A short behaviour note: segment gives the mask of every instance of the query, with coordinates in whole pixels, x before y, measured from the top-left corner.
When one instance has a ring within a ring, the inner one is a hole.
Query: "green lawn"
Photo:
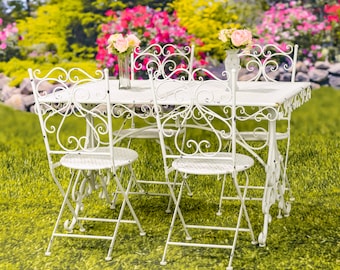
[[[168,199],[161,197],[133,196],[132,201],[147,233],[145,237],[140,237],[134,225],[122,225],[113,253],[113,261],[109,262],[104,261],[109,243],[105,240],[55,239],[50,258],[44,255],[62,198],[50,177],[37,117],[33,114],[13,110],[0,104],[0,212],[0,269],[165,269],[225,269],[229,253],[219,250],[192,248],[170,248],[167,266],[159,266],[171,216],[164,212]],[[276,218],[277,209],[276,204],[271,208],[273,219],[270,225],[267,246],[262,248],[250,244],[247,233],[241,234],[233,265],[235,269],[340,269],[340,217],[339,213],[340,203],[340,91],[325,87],[313,91],[311,100],[293,113],[292,122],[292,135],[289,165],[289,175],[295,199],[290,217],[280,219]],[[217,198],[204,194],[213,192],[219,183],[213,179],[193,185],[195,194],[202,195],[184,198],[184,210],[190,210],[189,217],[197,214],[205,218],[216,218],[214,211],[217,205]],[[162,175],[162,167],[155,144],[150,142],[144,143],[135,141],[134,146],[141,156],[136,166],[136,174],[141,177],[155,178]],[[262,216],[258,214],[260,204],[255,202],[249,204],[255,230],[257,234],[261,231]],[[110,210],[99,201],[93,210],[105,213]],[[256,167],[252,175],[258,178],[260,173]],[[93,196],[92,200],[98,202],[97,196]]]

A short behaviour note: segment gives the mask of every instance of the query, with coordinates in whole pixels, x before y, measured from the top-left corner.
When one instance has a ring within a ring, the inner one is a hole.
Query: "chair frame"
[[[164,80],[169,76],[173,77],[177,70],[181,72],[182,69],[187,70],[192,73],[193,67],[195,46],[193,45],[181,48],[173,44],[169,43],[164,45],[158,44],[152,44],[145,48],[136,47],[131,55],[131,68],[131,79],[132,81],[136,79],[137,73],[143,71],[148,76],[148,70],[157,70]],[[125,139],[128,139],[127,147],[130,147],[132,139],[152,139],[159,143],[159,136],[155,120],[155,116],[151,106],[143,104],[130,107],[119,104],[114,106],[115,115],[118,119],[124,116],[125,120],[120,129],[114,132],[115,140],[120,142]],[[161,193],[146,191],[142,186],[146,184],[159,184],[163,185],[164,181],[137,180],[135,184],[139,191],[131,192],[131,194],[143,194],[159,196],[171,196],[167,193]],[[136,127],[135,118],[142,119],[146,126],[142,127]],[[187,186],[188,194],[192,197],[192,192],[189,186]],[[170,208],[171,202],[169,202],[166,212],[170,213],[171,212]],[[179,76],[180,74],[175,75]]]
[[[138,227],[140,235],[146,235],[128,197],[129,190],[135,177],[133,171],[132,165],[139,155],[133,150],[120,147],[114,147],[113,142],[109,79],[108,70],[98,71],[93,76],[79,68],[73,68],[66,70],[60,67],[55,67],[43,75],[39,69],[34,70],[28,69],[29,74],[35,100],[35,109],[39,119],[51,175],[63,198],[57,219],[45,254],[50,256],[53,241],[57,237],[100,239],[111,240],[106,259],[111,261],[114,244],[117,236],[120,223],[133,223]],[[97,190],[101,191],[98,198],[105,199],[107,204],[111,205],[111,199],[108,190],[111,178],[113,178],[123,199],[116,218],[86,216],[84,200]],[[83,224],[88,221],[99,222],[107,222],[115,224],[112,235],[101,235],[87,233]],[[99,94],[95,89],[85,90],[84,84],[99,82],[105,80],[106,92]],[[130,173],[127,186],[125,189],[117,172],[120,167],[127,167]],[[70,178],[65,190],[57,170],[63,168],[70,169]],[[78,134],[66,126],[76,119],[83,122],[85,128]],[[65,232],[60,232],[61,219],[67,214],[71,214],[71,220],[66,220],[63,225]],[[125,205],[130,211],[133,219],[123,219]],[[46,89],[45,85],[49,82],[53,82],[53,89]],[[98,103],[93,105],[85,102],[95,99]],[[80,233],[74,232],[77,224]]]
[[[240,51],[239,55],[241,63],[240,69],[244,69],[249,73],[244,76],[248,76],[247,81],[257,81],[261,80],[274,82],[281,79],[278,75],[281,69],[285,72],[289,72],[291,75],[290,81],[295,82],[297,57],[298,51],[298,45],[287,45],[285,50],[274,44],[269,44],[263,45],[257,44],[253,44],[252,48],[249,50]],[[291,112],[288,112],[287,116],[283,116],[280,122],[285,124],[285,130],[281,132],[277,131],[276,134],[276,140],[281,141],[286,140],[285,147],[279,157],[281,169],[281,188],[288,192],[289,199],[286,205],[280,205],[277,217],[282,219],[282,211],[285,216],[289,216],[291,208],[290,202],[295,201],[291,188],[287,173],[288,162],[289,156],[291,120]],[[247,147],[250,149],[254,149],[250,142],[261,142],[264,143],[256,148],[260,149],[266,147],[269,139],[268,132],[264,127],[257,127],[251,131],[240,131],[239,134]],[[234,197],[222,195],[220,199],[220,203],[218,213],[221,213],[223,199],[229,200]],[[248,189],[259,190],[266,189],[262,186],[248,186]],[[247,200],[255,200],[262,201],[261,197],[252,196],[251,198],[247,198]],[[258,122],[268,120],[258,117],[254,120]]]
[[[167,264],[166,257],[169,246],[195,247],[231,249],[227,270],[233,269],[232,264],[239,232],[249,232],[253,244],[258,243],[255,239],[245,202],[246,188],[241,192],[236,175],[250,168],[255,163],[251,157],[236,153],[237,138],[236,133],[236,107],[235,103],[236,73],[233,69],[231,77],[232,85],[229,89],[228,80],[220,80],[208,71],[200,68],[190,72],[182,70],[192,80],[171,79],[171,75],[164,80],[158,73],[151,70],[149,72],[151,87],[153,91],[154,107],[158,127],[164,167],[165,179],[175,206],[161,262],[161,266]],[[240,207],[235,227],[209,225],[203,224],[189,224],[185,221],[184,214],[180,207],[184,188],[190,175],[213,175],[218,176],[223,175],[223,185],[226,185],[226,175],[231,175],[232,181],[238,196]],[[192,237],[188,230],[234,231],[232,245],[205,243],[198,241],[191,243]],[[181,92],[186,90],[195,77],[198,87],[193,89],[191,104],[174,105],[171,111],[164,116],[162,112],[162,107],[168,96],[181,96]],[[215,98],[229,99],[231,105],[225,107],[223,111],[231,114],[219,114],[207,105],[201,104]],[[172,240],[177,217],[179,219],[184,231],[186,241],[176,241]],[[193,136],[188,134],[188,130],[192,128],[211,133],[217,141],[215,145],[206,135],[196,140]],[[208,81],[221,84],[221,96],[213,98],[209,88]],[[225,140],[231,140],[232,144],[231,152],[225,152]],[[220,121],[224,128],[214,129],[213,121]],[[170,131],[165,128],[175,120],[176,128]],[[241,221],[243,214],[248,227],[241,228]],[[165,140],[172,140],[174,149],[168,146]],[[212,80],[204,80],[201,73],[207,74]],[[174,85],[170,87],[165,85],[169,83]]]

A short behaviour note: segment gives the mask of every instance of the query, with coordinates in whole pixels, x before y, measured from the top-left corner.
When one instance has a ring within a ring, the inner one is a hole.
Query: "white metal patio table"
[[[265,161],[255,153],[257,151],[251,151],[258,161],[264,165],[266,174],[265,182],[263,183],[264,189],[262,200],[262,212],[264,216],[263,228],[258,238],[260,246],[265,246],[268,232],[268,226],[271,221],[270,207],[277,202],[279,209],[289,215],[290,208],[285,200],[284,195],[285,190],[281,187],[280,180],[280,172],[279,155],[276,137],[276,122],[299,107],[311,98],[311,84],[308,82],[267,82],[261,81],[249,82],[239,81],[236,96],[236,101],[238,117],[244,120],[258,118],[267,120],[268,124],[268,147],[267,160]],[[129,108],[133,105],[152,106],[153,103],[149,80],[132,80],[130,90],[118,90],[118,80],[110,80],[111,96],[111,102],[116,105],[121,111],[123,107],[128,110],[130,114],[135,112]],[[93,95],[90,99],[87,96],[84,101],[87,103],[96,103],[96,96],[105,91],[105,82],[88,83],[82,87],[91,88]],[[167,98],[168,105],[178,104],[179,101],[184,104],[190,102],[190,87],[188,87],[188,92],[175,93],[181,95],[180,100],[177,95],[173,100]],[[228,106],[228,102],[224,102],[220,95],[219,98],[209,100],[209,105],[216,106]],[[212,82],[211,89],[212,96],[222,89],[216,89]],[[57,95],[49,95],[53,99],[57,97],[62,101],[64,95],[60,93]],[[252,114],[247,114],[247,108],[252,108]],[[149,113],[148,117],[153,116]],[[196,83],[192,81],[188,83]],[[121,112],[121,115],[125,114]]]

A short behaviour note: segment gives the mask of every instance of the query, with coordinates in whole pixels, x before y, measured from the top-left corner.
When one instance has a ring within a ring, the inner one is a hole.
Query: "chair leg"
[[[59,213],[53,230],[52,233],[47,249],[45,253],[46,256],[50,256],[51,254],[52,243],[53,243],[56,232],[63,213],[66,205],[68,205],[69,208],[73,210],[72,212],[74,213],[74,210],[69,201],[68,196],[70,193],[71,188],[72,184],[72,180],[70,181],[66,191],[65,193],[59,182],[55,179],[59,184],[58,186],[61,191],[63,197],[63,201],[59,211]],[[53,172],[53,177],[55,177]]]
[[[224,175],[222,182],[222,184],[220,196],[218,210],[216,214],[216,215],[221,216],[222,214],[222,210],[221,212],[223,199],[225,187],[226,177],[226,175]]]
[[[107,255],[105,259],[105,260],[109,261],[112,260],[112,253],[114,245],[118,232],[119,227],[122,220],[123,215],[125,207],[127,204],[134,221],[134,222],[137,226],[139,228],[140,234],[142,237],[146,234],[142,227],[138,218],[132,206],[128,197],[128,194],[130,190],[134,176],[132,169],[132,167],[130,167],[130,172],[132,173],[128,182],[128,184],[126,189],[125,191],[120,181],[120,178],[115,173],[114,177],[117,185],[117,189],[119,193],[123,195],[123,200],[117,220],[115,228],[111,241]]]
[[[252,244],[257,244],[250,220],[249,217],[245,203],[246,191],[246,187],[242,195],[236,176],[237,177],[236,175],[232,177],[233,181],[235,187],[241,204],[240,206],[238,218],[232,246],[228,265],[227,270],[233,270],[232,263],[236,247],[238,236],[240,229],[241,222],[243,214],[244,213],[245,218],[247,222],[248,228],[251,236],[252,242]]]
[[[189,233],[186,226],[183,216],[179,207],[180,202],[182,197],[183,189],[185,185],[185,181],[180,182],[180,187],[177,199],[175,193],[173,189],[173,184],[171,183],[168,184],[170,192],[170,194],[175,205],[175,206],[170,226],[165,246],[163,253],[162,259],[160,263],[161,265],[165,265],[167,264],[166,260],[166,256],[168,247],[171,242],[171,237],[176,219],[177,215],[178,215],[181,221],[186,236],[186,240],[191,240],[192,238]]]

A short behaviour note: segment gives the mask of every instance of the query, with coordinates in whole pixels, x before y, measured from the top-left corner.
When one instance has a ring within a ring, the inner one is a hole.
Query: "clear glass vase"
[[[227,50],[226,53],[225,65],[225,69],[227,72],[229,82],[228,84],[230,88],[231,86],[231,70],[234,69],[236,70],[236,80],[238,79],[238,75],[240,68],[240,59],[238,55],[239,51],[238,49],[233,49],[235,50]],[[237,89],[237,85],[236,83],[236,87]]]
[[[118,62],[119,80],[119,89],[130,89],[131,87],[130,68],[130,55],[128,54],[126,55],[118,55]]]

